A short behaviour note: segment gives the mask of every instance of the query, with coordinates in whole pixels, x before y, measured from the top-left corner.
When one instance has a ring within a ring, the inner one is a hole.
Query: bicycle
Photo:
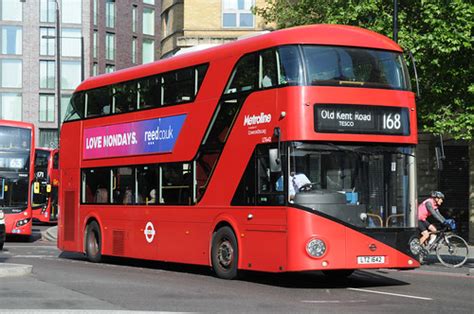
[[[432,234],[436,236],[435,240],[424,248],[420,245],[420,262],[422,262],[430,253],[435,252],[438,260],[444,265],[448,267],[455,268],[460,267],[466,263],[469,253],[469,247],[465,240],[459,236],[453,233],[452,229],[447,226],[443,226],[440,230]]]

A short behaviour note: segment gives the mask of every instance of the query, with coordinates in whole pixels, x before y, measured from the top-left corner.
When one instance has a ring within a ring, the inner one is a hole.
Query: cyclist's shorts
[[[430,224],[428,221],[418,220],[418,227],[421,231],[421,232],[429,230],[428,228]]]

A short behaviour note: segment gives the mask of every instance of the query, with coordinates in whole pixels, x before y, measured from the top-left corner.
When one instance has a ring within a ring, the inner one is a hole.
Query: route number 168
[[[398,114],[393,114],[389,113],[391,114],[384,114],[383,117],[383,129],[390,129],[388,130],[396,129],[400,129],[401,127],[401,115],[397,113]]]

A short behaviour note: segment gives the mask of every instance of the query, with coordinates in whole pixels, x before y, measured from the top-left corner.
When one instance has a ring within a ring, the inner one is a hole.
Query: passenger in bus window
[[[147,205],[150,204],[155,204],[156,202],[156,190],[154,189],[152,189],[149,194],[149,198],[148,196],[146,203]]]
[[[262,87],[264,88],[273,86],[271,78],[267,75],[265,75],[262,80]]]
[[[123,200],[123,204],[132,204],[133,202],[133,195],[132,190],[128,185],[125,190]]]
[[[95,195],[96,201],[96,203],[107,203],[108,201],[108,193],[107,189],[104,188],[99,185],[96,191],[96,197]]]

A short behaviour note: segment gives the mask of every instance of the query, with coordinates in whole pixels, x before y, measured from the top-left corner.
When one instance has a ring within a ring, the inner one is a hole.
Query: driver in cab
[[[296,194],[302,191],[307,191],[311,189],[311,182],[306,175],[302,173],[297,173],[293,171],[290,173],[289,182],[289,186],[288,190],[290,201],[294,201],[293,200]]]

